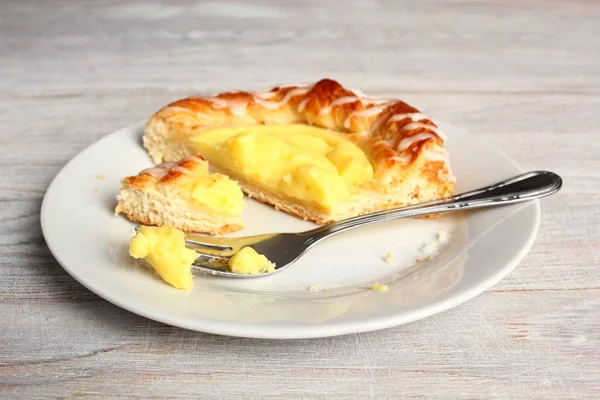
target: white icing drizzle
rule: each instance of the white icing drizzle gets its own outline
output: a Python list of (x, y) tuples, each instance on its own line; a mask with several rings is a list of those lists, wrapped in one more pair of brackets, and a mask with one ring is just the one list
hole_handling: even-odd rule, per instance
[(430, 118), (426, 115), (422, 113), (411, 113), (395, 114), (391, 117), (389, 119), (386, 124), (389, 124), (393, 122), (400, 121), (409, 117), (412, 121), (429, 120)]
[(413, 122), (413, 123), (408, 124), (403, 127), (403, 130), (410, 130), (418, 128), (425, 128), (430, 131), (436, 133), (442, 140), (446, 141), (447, 139), (446, 135), (438, 128), (434, 126), (421, 123), (417, 122)]
[(300, 88), (293, 89), (287, 92), (281, 101), (277, 102), (270, 101), (266, 101), (260, 98), (255, 98), (255, 102), (267, 108), (272, 109), (277, 109), (288, 103), (293, 97), (306, 94), (310, 89), (306, 87), (298, 87)]
[[(236, 100), (232, 100), (224, 99), (216, 97), (197, 97), (197, 98), (210, 102), (213, 109), (221, 109), (228, 108), (231, 113), (236, 116), (239, 117), (246, 115), (246, 111), (247, 103), (243, 101)], [(213, 117), (200, 113), (195, 114), (201, 118), (210, 119)]]
[(328, 105), (322, 108), (319, 112), (320, 116), (326, 115), (332, 111), (333, 107), (340, 105), (356, 102), (357, 101), (364, 105), (377, 104), (387, 103), (389, 101), (386, 99), (372, 99), (364, 97), (352, 96), (345, 96), (335, 100)]
[(279, 102), (276, 102), (264, 100), (260, 98), (254, 98), (255, 103), (256, 103), (266, 108), (271, 109), (278, 109), (279, 107)]
[(349, 90), (353, 92), (356, 95), (360, 97), (366, 98), (368, 96), (365, 93), (358, 89), (349, 88)]
[(231, 113), (232, 114), (237, 117), (241, 117), (246, 115), (246, 108), (248, 104), (246, 103), (247, 102), (231, 100), (233, 101), (228, 101), (228, 107)]
[[(428, 116), (419, 112), (394, 114), (390, 117), (385, 114), (381, 114), (367, 131), (350, 133), (361, 138), (367, 137), (373, 132), (387, 119), (386, 125), (409, 118), (412, 122), (401, 128), (405, 131), (424, 127), (427, 131), (402, 139), (398, 145), (397, 151), (401, 152), (411, 147), (414, 143), (439, 136), (442, 140), (446, 141), (446, 136), (438, 127), (418, 122), (424, 120), (431, 120)], [(359, 101), (363, 106), (375, 104), (374, 107), (353, 111), (345, 118), (344, 127), (349, 130), (353, 117), (371, 117), (381, 113), (390, 105), (391, 99), (376, 99), (368, 98), (362, 91), (355, 89), (350, 89), (355, 96), (342, 96), (319, 110), (319, 115), (323, 116), (331, 112), (334, 107)], [(258, 91), (253, 93), (255, 103), (269, 109), (278, 109), (288, 103), (293, 97), (303, 95), (310, 91), (314, 85), (309, 87), (301, 84), (288, 84), (275, 86), (279, 89), (294, 87), (294, 89), (288, 91), (280, 101), (268, 101), (278, 94), (278, 90)], [(228, 108), (232, 115), (239, 117), (246, 115), (248, 103), (244, 101), (223, 99), (215, 97), (199, 97), (211, 103), (212, 107), (216, 109)], [(448, 155), (446, 149), (441, 148), (437, 151), (428, 150), (424, 152), (425, 158), (431, 161), (443, 161), (449, 172), (438, 171), (438, 177), (444, 176), (448, 180), (456, 180), (450, 171)], [(174, 163), (166, 163), (141, 171), (159, 178), (165, 176), (170, 168), (189, 175), (189, 170)], [(398, 155), (391, 158), (392, 160), (407, 163), (412, 159), (410, 155)], [(298, 112), (304, 111), (310, 99), (306, 97), (300, 101), (297, 108)], [(204, 160), (192, 155), (187, 158), (201, 164)], [(382, 144), (392, 146), (388, 140), (378, 140), (374, 145)], [(174, 111), (189, 111), (189, 109), (181, 107), (170, 107)], [(197, 114), (200, 118), (210, 118), (203, 114)]]
[(378, 104), (384, 103), (390, 101), (390, 99), (378, 98), (373, 98), (368, 96), (363, 92), (361, 90), (357, 89), (350, 88), (349, 90), (354, 93), (357, 97), (360, 97), (362, 101), (366, 103)]
[(309, 97), (305, 97), (298, 105), (298, 112), (303, 112), (306, 107), (307, 104), (310, 99)]
[(354, 96), (345, 96), (335, 100), (329, 105), (324, 107), (319, 111), (319, 115), (322, 116), (327, 114), (336, 106), (351, 103), (358, 101), (360, 102), (362, 100), (358, 97)]
[(397, 150), (399, 151), (403, 151), (413, 146), (413, 144), (418, 142), (432, 138), (436, 138), (436, 137), (433, 133), (427, 132), (423, 132), (412, 136), (403, 138), (399, 143), (398, 146)]
[[(401, 152), (411, 147), (414, 143), (436, 137), (436, 135), (446, 142), (446, 136), (438, 127), (418, 122), (424, 120), (432, 120), (428, 116), (419, 112), (393, 114), (390, 118), (387, 113), (382, 113), (394, 100), (368, 98), (362, 91), (355, 89), (350, 89), (354, 95), (340, 97), (319, 110), (319, 115), (323, 116), (331, 112), (334, 107), (359, 101), (363, 106), (370, 105), (376, 105), (373, 107), (354, 111), (349, 114), (344, 122), (344, 128), (350, 129), (352, 117), (370, 117), (381, 113), (368, 130), (349, 134), (361, 138), (369, 137), (372, 132), (376, 131), (387, 117), (386, 125), (409, 118), (412, 122), (401, 128), (405, 131), (424, 127), (427, 131), (403, 139), (398, 143), (397, 151)], [(278, 90), (271, 89), (252, 93), (254, 102), (268, 109), (278, 109), (286, 104), (295, 96), (305, 95), (314, 87), (301, 84), (276, 85), (277, 89), (294, 88), (288, 91), (280, 101), (268, 101), (278, 94)], [(239, 117), (246, 115), (248, 103), (244, 101), (223, 99), (216, 97), (199, 97), (209, 102), (214, 109), (228, 108), (232, 115)], [(457, 181), (450, 168), (448, 154), (445, 149), (439, 147), (438, 151), (426, 150), (423, 154), (428, 161), (442, 161), (446, 170), (438, 169), (438, 179), (453, 182)], [(191, 173), (188, 169), (174, 163), (164, 163), (140, 172), (149, 174), (159, 179), (165, 176), (170, 169), (187, 174)], [(412, 159), (412, 155), (395, 155), (391, 160), (407, 164)], [(311, 98), (306, 97), (299, 102), (297, 112), (303, 112)], [(201, 163), (205, 162), (201, 158), (191, 155), (185, 159)], [(381, 144), (391, 146), (390, 141), (381, 139), (372, 144), (376, 146)], [(173, 111), (190, 111), (188, 108), (174, 106), (169, 109)], [(211, 118), (198, 112), (197, 116), (203, 118)]]
[(157, 166), (145, 169), (140, 172), (140, 174), (145, 174), (143, 173), (149, 174), (153, 176), (158, 179), (160, 179), (165, 176), (172, 167), (176, 166), (176, 163), (172, 162), (168, 162), (170, 163), (165, 163), (157, 165)]
[(197, 163), (204, 163), (205, 161), (201, 158), (197, 156), (193, 155), (190, 155), (183, 160), (186, 160), (193, 161)]
[[(187, 175), (191, 174), (190, 170), (174, 162), (170, 162), (157, 165), (153, 167), (142, 170), (139, 174), (149, 174), (158, 179), (161, 179), (169, 173), (169, 171), (175, 171), (180, 172)], [(192, 155), (187, 157), (182, 161), (188, 160), (193, 161), (199, 163), (205, 162), (200, 158)]]
[(265, 91), (261, 92), (255, 92), (252, 94), (256, 97), (263, 99), (268, 99), (273, 97), (277, 95), (277, 92), (275, 91)]
[(378, 98), (361, 98), (361, 101), (365, 104), (377, 104), (375, 105), (383, 104), (391, 102), (393, 102), (394, 101), (390, 99)]
[(292, 87), (305, 88), (307, 85), (304, 83), (297, 83), (295, 84), (289, 84), (277, 85), (274, 87), (281, 89)]
[(195, 116), (199, 118), (207, 120), (212, 120), (210, 119), (214, 118), (206, 114), (201, 113), (197, 112), (199, 113), (195, 113)]
[(390, 146), (390, 142), (386, 140), (379, 140), (375, 142), (374, 141), (373, 146), (376, 146), (380, 144), (383, 144), (387, 146)]
[(428, 150), (422, 153), (427, 160), (432, 161), (441, 161), (445, 163), (449, 162), (448, 161), (448, 157), (447, 154), (440, 152), (436, 151)]
[[(319, 112), (320, 116), (330, 113), (333, 107), (358, 101), (364, 105), (369, 105), (374, 104), (377, 106), (361, 110), (353, 111), (347, 117), (344, 122), (344, 128), (349, 129), (351, 125), (351, 121), (353, 117), (370, 117), (381, 113), (390, 103), (390, 99), (381, 99), (369, 98), (361, 91), (357, 89), (349, 89), (356, 95), (342, 97), (335, 100), (329, 105), (322, 108)], [(268, 99), (276, 96), (279, 91), (258, 91), (253, 93), (254, 101), (264, 107), (270, 109), (277, 109), (288, 103), (293, 97), (305, 94), (312, 89), (313, 85), (309, 87), (302, 84), (277, 85), (276, 88), (281, 89), (292, 87), (296, 88), (287, 92), (281, 101), (268, 101)], [(447, 137), (437, 127), (416, 122), (417, 121), (430, 119), (426, 114), (418, 113), (412, 113), (396, 114), (388, 118), (386, 125), (409, 117), (413, 122), (403, 127), (404, 131), (421, 127), (429, 130), (435, 133), (445, 141)], [(247, 102), (236, 100), (229, 100), (216, 97), (198, 97), (209, 102), (214, 109), (219, 109), (228, 108), (232, 115), (239, 117), (245, 116), (247, 112)], [(372, 125), (367, 133), (375, 131), (381, 124), (387, 115), (381, 115)], [(298, 105), (298, 112), (304, 111), (310, 99), (306, 96)], [(189, 111), (189, 109), (181, 107), (170, 107), (174, 111)], [(197, 117), (209, 119), (210, 117), (204, 114), (198, 113)]]
[(388, 105), (387, 103), (381, 105), (370, 108), (363, 110), (359, 110), (351, 112), (348, 116), (344, 122), (344, 127), (349, 130), (350, 127), (352, 117), (370, 117), (378, 114), (384, 110)]
[(179, 165), (178, 165), (170, 169), (173, 171), (176, 171), (181, 172), (187, 175), (191, 174), (190, 170), (186, 168)]
[(368, 131), (371, 132), (376, 132), (379, 127), (388, 116), (390, 114), (386, 113), (381, 113), (381, 114), (375, 121), (371, 126)]
[(229, 101), (228, 100), (214, 97), (201, 97), (201, 99), (205, 100), (211, 103), (212, 107), (216, 109), (218, 109), (227, 108), (228, 106)]
[(394, 156), (390, 158), (391, 160), (399, 162), (406, 163), (410, 162), (410, 161), (412, 157), (409, 155), (406, 155), (402, 156)]

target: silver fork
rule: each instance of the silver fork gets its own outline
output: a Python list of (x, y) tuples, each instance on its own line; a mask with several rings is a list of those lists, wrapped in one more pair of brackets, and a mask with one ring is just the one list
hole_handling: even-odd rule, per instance
[[(305, 232), (293, 233), (275, 233), (244, 237), (211, 237), (195, 234), (186, 234), (186, 245), (198, 251), (199, 257), (194, 263), (194, 268), (216, 275), (235, 278), (252, 278), (266, 276), (282, 270), (290, 265), (303, 255), (310, 248), (322, 240), (333, 235), (352, 228), (381, 221), (401, 218), (422, 216), (448, 212), (523, 202), (547, 196), (555, 193), (562, 187), (562, 179), (554, 173), (545, 171), (536, 171), (520, 175), (483, 188), (456, 195), (449, 198), (403, 207), (381, 211), (332, 223)], [(275, 264), (275, 272), (254, 275), (231, 273), (228, 269), (228, 259), (245, 246), (251, 247), (259, 253), (264, 255)]]

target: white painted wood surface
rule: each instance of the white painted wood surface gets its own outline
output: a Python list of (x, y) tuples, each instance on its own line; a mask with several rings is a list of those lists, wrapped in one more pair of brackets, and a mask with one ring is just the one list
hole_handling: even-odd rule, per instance
[[(373, 399), (424, 398), (505, 398), (600, 399), (600, 6), (600, 2), (589, 0), (539, 0), (504, 2), (491, 0), (382, 1), (194, 1), (1, 1), (0, 7), (0, 399), (64, 398)], [(551, 169), (566, 179), (562, 194), (544, 200), (540, 233), (530, 254), (510, 276), (482, 295), (457, 308), (416, 323), (377, 332), (317, 340), (273, 341), (227, 338), (181, 330), (135, 316), (95, 296), (68, 276), (49, 253), (39, 229), (39, 210), (44, 191), (58, 170), (75, 154), (104, 135), (145, 117), (165, 103), (193, 92), (205, 93), (237, 88), (257, 88), (276, 83), (314, 80), (326, 76), (371, 93), (394, 94), (423, 106), (430, 114), (469, 129), (510, 154), (526, 169)]]

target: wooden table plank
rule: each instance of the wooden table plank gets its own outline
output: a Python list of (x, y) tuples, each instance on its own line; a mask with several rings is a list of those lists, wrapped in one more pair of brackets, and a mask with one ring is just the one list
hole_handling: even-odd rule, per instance
[[(135, 316), (101, 300), (76, 302), (65, 300), (38, 303), (34, 310), (20, 301), (0, 302), (0, 311), (11, 322), (8, 334), (13, 337), (26, 330), (33, 342), (12, 341), (0, 373), (6, 385), (22, 395), (37, 394), (39, 384), (52, 393), (76, 393), (78, 388), (110, 394), (142, 392), (161, 397), (191, 396), (200, 387), (208, 393), (219, 393), (224, 398), (235, 398), (243, 390), (255, 389), (257, 395), (264, 385), (272, 390), (263, 392), (265, 398), (297, 398), (299, 388), (309, 398), (321, 391), (329, 391), (343, 397), (365, 398), (372, 391), (375, 398), (407, 396), (454, 394), (458, 397), (469, 398), (485, 394), (532, 396), (542, 391), (580, 398), (593, 398), (595, 385), (600, 377), (594, 352), (600, 337), (598, 329), (581, 332), (581, 326), (598, 326), (591, 311), (600, 309), (600, 290), (539, 292), (533, 297), (530, 292), (489, 292), (454, 309), (421, 322), (383, 331), (332, 338), (296, 341), (272, 341), (230, 338), (181, 330)], [(542, 315), (538, 310), (562, 309), (560, 316)]]

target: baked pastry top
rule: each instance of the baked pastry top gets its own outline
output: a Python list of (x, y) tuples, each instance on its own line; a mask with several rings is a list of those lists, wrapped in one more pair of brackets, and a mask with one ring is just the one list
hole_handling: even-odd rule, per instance
[(244, 202), (242, 192), (237, 183), (220, 174), (211, 174), (208, 170), (208, 164), (200, 155), (192, 155), (176, 162), (165, 163), (144, 170), (134, 176), (123, 178), (115, 213), (123, 213), (131, 220), (147, 225), (163, 226), (168, 225), (189, 232), (200, 232), (214, 234), (222, 234), (243, 228), (241, 217)]
[(399, 100), (369, 98), (356, 90), (346, 89), (333, 80), (325, 79), (311, 85), (294, 85), (278, 86), (266, 91), (224, 93), (211, 97), (192, 97), (174, 102), (155, 113), (146, 124), (143, 142), (154, 162), (175, 161), (195, 153), (202, 154), (215, 170), (223, 173), (238, 181), (243, 191), (249, 195), (299, 217), (321, 223), (328, 222), (396, 206), (405, 205), (446, 197), (452, 194), (455, 180), (450, 169), (447, 151), (443, 147), (444, 135), (430, 117)]

